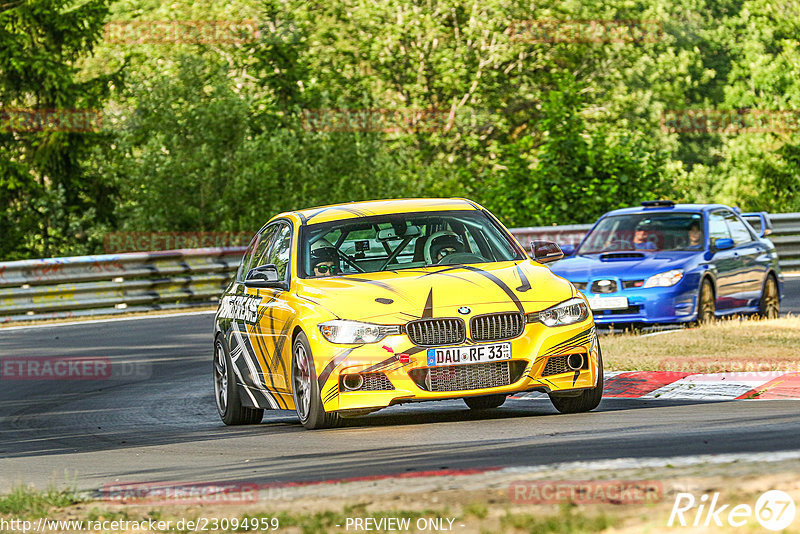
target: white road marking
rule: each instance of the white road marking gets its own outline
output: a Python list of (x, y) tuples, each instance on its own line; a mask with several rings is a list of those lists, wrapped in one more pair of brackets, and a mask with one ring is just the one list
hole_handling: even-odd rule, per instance
[(25, 325), (10, 327), (0, 327), (0, 333), (8, 331), (12, 331), (24, 329), (47, 328), (56, 327), (82, 325), (112, 322), (140, 320), (141, 319), (165, 318), (195, 315), (212, 314), (216, 313), (216, 310), (208, 310), (204, 311), (186, 312), (164, 314), (148, 315), (144, 315), (132, 317), (117, 317), (102, 319), (66, 322), (47, 324)]

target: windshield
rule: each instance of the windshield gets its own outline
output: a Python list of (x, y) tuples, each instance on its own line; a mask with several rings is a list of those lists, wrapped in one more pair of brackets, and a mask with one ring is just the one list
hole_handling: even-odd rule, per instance
[(582, 254), (627, 251), (643, 251), (696, 250), (703, 249), (705, 240), (703, 219), (701, 213), (643, 213), (637, 214), (611, 216), (604, 219), (593, 229), (580, 246), (577, 253)]
[(509, 236), (482, 211), (472, 210), (394, 214), (307, 225), (300, 230), (300, 277), (316, 277), (333, 275), (390, 271), (434, 265), (451, 265), (520, 260), (525, 258), (513, 244)]

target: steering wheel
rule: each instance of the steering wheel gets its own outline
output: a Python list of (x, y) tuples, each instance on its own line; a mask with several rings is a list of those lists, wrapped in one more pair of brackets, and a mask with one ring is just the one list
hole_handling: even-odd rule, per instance
[(467, 263), (478, 263), (487, 261), (483, 257), (472, 253), (460, 252), (462, 253), (455, 253), (444, 256), (436, 265), (447, 265)]

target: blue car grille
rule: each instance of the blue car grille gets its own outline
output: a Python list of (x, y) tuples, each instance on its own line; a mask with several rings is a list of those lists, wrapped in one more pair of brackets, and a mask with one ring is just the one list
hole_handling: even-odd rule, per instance
[(603, 310), (593, 311), (593, 316), (600, 317), (616, 315), (635, 315), (640, 313), (641, 306), (634, 305), (624, 309), (608, 310)]
[(644, 280), (625, 280), (621, 282), (624, 289), (631, 289), (635, 288), (642, 287), (644, 283)]
[(618, 290), (618, 286), (616, 280), (597, 280), (592, 283), (591, 288), (591, 292), (597, 294), (601, 294), (614, 293)]

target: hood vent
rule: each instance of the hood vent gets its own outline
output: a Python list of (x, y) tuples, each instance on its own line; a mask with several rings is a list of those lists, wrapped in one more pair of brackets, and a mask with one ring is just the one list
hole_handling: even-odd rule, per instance
[(645, 259), (645, 254), (637, 252), (616, 252), (614, 253), (606, 253), (600, 255), (600, 261), (617, 261), (636, 260)]

